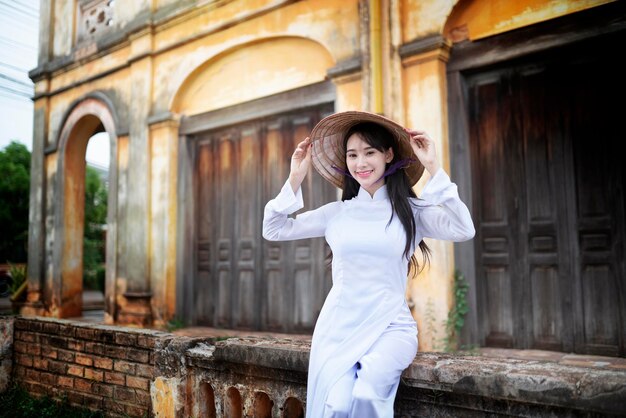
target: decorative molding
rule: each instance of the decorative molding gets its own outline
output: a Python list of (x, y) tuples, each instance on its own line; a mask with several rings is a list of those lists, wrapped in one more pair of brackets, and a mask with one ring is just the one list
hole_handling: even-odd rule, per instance
[(317, 83), (243, 103), (192, 116), (182, 117), (180, 127), (180, 135), (189, 135), (251, 120), (304, 108), (317, 106), (321, 104), (334, 102), (336, 96), (334, 83), (329, 80)]
[(401, 45), (398, 50), (400, 57), (403, 59), (428, 52), (442, 49), (449, 50), (452, 44), (441, 35), (437, 34), (414, 40), (408, 43)]
[(339, 62), (335, 66), (328, 69), (327, 72), (327, 77), (330, 79), (334, 79), (342, 77), (348, 75), (352, 75), (361, 71), (362, 69), (362, 55), (357, 55)]

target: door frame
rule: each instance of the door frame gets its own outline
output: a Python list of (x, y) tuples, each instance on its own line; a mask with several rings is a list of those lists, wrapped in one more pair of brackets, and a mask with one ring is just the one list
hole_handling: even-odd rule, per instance
[[(472, 208), (476, 208), (476, 197), (475, 180), (472, 175), (472, 159), (469, 137), (468, 94), (465, 79), (468, 73), (486, 69), (491, 66), (513, 61), (536, 53), (554, 50), (584, 41), (605, 42), (613, 35), (626, 33), (626, 2), (615, 2), (511, 31), (506, 33), (471, 42), (465, 41), (453, 45), (447, 67), (448, 104), (451, 171), (452, 178), (456, 178), (462, 200), (472, 203)], [(477, 266), (478, 243), (454, 245), (455, 265), (464, 275), (469, 285), (468, 300), (469, 310), (461, 337), (462, 343), (484, 346), (484, 323), (478, 313), (481, 308), (481, 298), (477, 291)]]
[(194, 285), (197, 279), (195, 246), (196, 238), (196, 230), (194, 226), (195, 214), (195, 186), (194, 182), (196, 138), (205, 132), (226, 128), (230, 126), (295, 111), (327, 105), (334, 105), (336, 98), (336, 88), (333, 82), (328, 80), (243, 103), (191, 116), (182, 116), (179, 130), (179, 137), (177, 206), (180, 210), (177, 219), (176, 317), (181, 319), (188, 325), (195, 325), (194, 304)]

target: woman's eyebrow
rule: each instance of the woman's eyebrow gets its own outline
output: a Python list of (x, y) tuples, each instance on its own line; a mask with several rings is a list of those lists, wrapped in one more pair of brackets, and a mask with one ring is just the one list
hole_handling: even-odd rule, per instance
[[(354, 149), (347, 149), (346, 152), (356, 152), (356, 150)], [(370, 146), (363, 149), (366, 150), (374, 149), (374, 147)]]

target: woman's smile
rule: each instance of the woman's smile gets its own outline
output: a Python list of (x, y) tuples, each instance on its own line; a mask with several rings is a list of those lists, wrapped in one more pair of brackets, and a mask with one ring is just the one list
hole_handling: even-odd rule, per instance
[(386, 166), (393, 158), (393, 152), (391, 148), (385, 151), (375, 148), (361, 138), (360, 134), (356, 133), (351, 135), (346, 144), (346, 164), (349, 171), (352, 176), (359, 184), (364, 189), (369, 192), (371, 196), (385, 183), (383, 176), (385, 172)]

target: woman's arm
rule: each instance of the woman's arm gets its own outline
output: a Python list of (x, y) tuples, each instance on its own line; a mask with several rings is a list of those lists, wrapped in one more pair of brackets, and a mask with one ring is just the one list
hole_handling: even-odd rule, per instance
[(268, 240), (275, 241), (291, 240), (324, 236), (328, 220), (337, 209), (336, 206), (341, 202), (333, 202), (316, 209), (299, 214), (296, 218), (289, 218), (288, 215), (302, 208), (303, 204), (302, 193), (300, 188), (293, 192), (291, 178), (285, 184), (276, 198), (269, 201), (265, 207), (263, 223), (263, 237)]
[(436, 148), (434, 142), (425, 131), (406, 129), (411, 136), (410, 143), (416, 156), (432, 176), (422, 193), (419, 200), (413, 202), (417, 205), (416, 216), (416, 225), (418, 234), (430, 238), (454, 241), (465, 241), (474, 237), (475, 231), (472, 219), (467, 207), (461, 200), (458, 194), (457, 187), (441, 167), (436, 156)]
[(300, 142), (292, 155), (289, 178), (276, 198), (268, 202), (264, 210), (263, 229), (263, 238), (270, 240), (291, 240), (324, 236), (328, 216), (327, 216), (330, 204), (301, 214), (294, 219), (287, 216), (303, 207), (301, 185), (309, 169), (311, 161), (311, 143), (308, 136), (304, 141)]
[(474, 237), (475, 230), (469, 210), (459, 197), (456, 184), (452, 183), (446, 172), (440, 168), (430, 180), (422, 192), (419, 199), (414, 201), (416, 208), (415, 212), (418, 235), (431, 238), (458, 242), (468, 240)]

